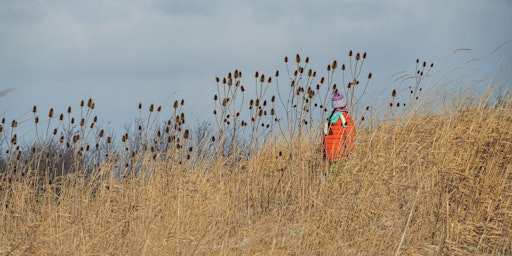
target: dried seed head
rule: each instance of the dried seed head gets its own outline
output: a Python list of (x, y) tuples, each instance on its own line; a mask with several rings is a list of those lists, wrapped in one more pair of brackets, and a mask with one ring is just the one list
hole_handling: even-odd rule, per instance
[(285, 56), (284, 61), (286, 64), (288, 62), (288, 58), (289, 57)]
[(363, 59), (367, 59), (366, 58), (367, 55), (365, 51), (363, 54)]
[(300, 63), (300, 59), (301, 61), (300, 56), (298, 53), (296, 56), (296, 63)]
[(265, 81), (265, 77), (263, 73), (260, 78), (260, 82), (263, 83)]
[(423, 65), (421, 66), (426, 67), (426, 62), (423, 62)]
[(396, 97), (397, 92), (396, 91), (394, 88), (391, 95), (393, 98)]
[(244, 92), (245, 90), (244, 86), (241, 86), (241, 92)]
[(212, 142), (215, 142), (215, 136), (212, 136), (211, 139)]
[(184, 139), (188, 139), (189, 137), (189, 133), (190, 133), (188, 129), (187, 128), (184, 132), (183, 137)]
[(258, 78), (259, 76), (259, 72), (257, 70), (255, 73), (255, 78)]
[(80, 106), (83, 107), (84, 107), (84, 100), (81, 100)]
[(104, 136), (104, 130), (102, 130), (104, 129), (100, 130), (99, 135), (100, 138)]
[(56, 135), (58, 131), (56, 127), (53, 131), (53, 135)]
[(83, 117), (80, 122), (80, 126), (82, 126), (82, 128), (85, 124), (85, 120)]
[(357, 53), (355, 59), (357, 61), (361, 60), (360, 59), (360, 53)]
[(327, 67), (327, 71), (331, 71), (331, 66), (330, 63)]
[(11, 140), (11, 143), (15, 145), (17, 144), (17, 136), (18, 135), (14, 134)]
[(416, 61), (417, 65), (419, 63), (419, 59), (417, 59)]
[(270, 84), (272, 81), (272, 77), (268, 77), (267, 82), (268, 83)]
[(52, 107), (49, 112), (49, 117), (52, 118), (54, 114), (54, 111)]
[(37, 112), (37, 108), (34, 104), (32, 112), (35, 113)]
[(37, 115), (35, 118), (35, 123), (38, 124), (39, 122), (39, 118)]
[(341, 70), (344, 71), (345, 71), (345, 64), (342, 64)]
[(325, 79), (323, 76), (320, 80), (320, 84), (323, 84)]
[(18, 125), (17, 121), (15, 120), (13, 120), (11, 124), (11, 127), (16, 128)]
[(432, 62), (430, 66), (432, 68), (434, 65)]
[(279, 70), (276, 70), (275, 75), (277, 77), (279, 77)]
[(64, 115), (61, 113), (59, 117), (59, 120), (62, 121), (63, 121)]
[(305, 60), (306, 65), (308, 62), (309, 64), (309, 57), (307, 56)]
[(220, 82), (220, 78), (219, 77), (215, 77), (216, 82), (219, 83)]
[(157, 111), (157, 112), (161, 112), (162, 106), (158, 106)]
[[(176, 109), (178, 108), (178, 101), (176, 100), (173, 105), (173, 108)], [(216, 95), (215, 94), (215, 96), (216, 96)]]
[(337, 67), (337, 62), (335, 59), (332, 64), (332, 69), (336, 69)]
[(182, 107), (185, 103), (184, 99), (183, 98), (180, 103)]
[(274, 103), (275, 101), (275, 96), (274, 94), (271, 98), (271, 102)]
[(139, 103), (138, 105), (138, 109), (141, 110), (142, 108), (142, 103)]
[(372, 74), (371, 71), (368, 75), (368, 79), (371, 79), (372, 78)]
[(155, 105), (151, 104), (149, 110), (151, 112), (153, 112), (154, 108), (154, 106)]
[(91, 98), (90, 99), (89, 97), (87, 106), (90, 108), (94, 107), (93, 106), (93, 102)]
[(349, 52), (349, 55), (347, 56), (352, 57), (353, 53), (351, 49)]

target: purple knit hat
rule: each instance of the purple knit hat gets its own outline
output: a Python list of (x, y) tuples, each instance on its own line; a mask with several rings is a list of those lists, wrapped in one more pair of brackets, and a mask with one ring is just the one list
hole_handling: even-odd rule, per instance
[(340, 110), (346, 108), (346, 101), (343, 95), (344, 94), (338, 93), (340, 92), (335, 92), (332, 97), (331, 100), (333, 109), (336, 110)]

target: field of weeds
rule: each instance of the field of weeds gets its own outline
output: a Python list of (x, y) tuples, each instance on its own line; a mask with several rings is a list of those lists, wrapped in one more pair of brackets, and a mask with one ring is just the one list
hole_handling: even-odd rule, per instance
[[(505, 92), (494, 102), (487, 92), (478, 97), (458, 95), (451, 100), (436, 103), (434, 94), (425, 94), (424, 80), (433, 66), (417, 60), (415, 73), (408, 78), (413, 84), (406, 90), (393, 89), (384, 108), (361, 104), (371, 73), (359, 78), (366, 54), (349, 53), (351, 66), (328, 64), (326, 75), (317, 79), (316, 72), (307, 69), (308, 59), (302, 61), (298, 54), (287, 72), (284, 89), (279, 92), (278, 72), (271, 77), (256, 73), (250, 90), (242, 85), (242, 73), (237, 71), (217, 80), (217, 90), (213, 96), (215, 123), (192, 127), (185, 122), (184, 100), (177, 100), (163, 122), (155, 117), (164, 116), (162, 107), (151, 105), (146, 109), (139, 104), (140, 122), (120, 136), (96, 126), (93, 100), (82, 101), (77, 111), (72, 107), (63, 112), (33, 109), (33, 143), (22, 145), (17, 121), (2, 120), (0, 199), (0, 253), (4, 255), (511, 255), (512, 249), (512, 97)], [(343, 73), (340, 89), (350, 98), (349, 104), (357, 124), (356, 150), (335, 170), (321, 158), (319, 128), (329, 105), (328, 98), (335, 85), (334, 71)], [(489, 81), (491, 93), (498, 82)]]

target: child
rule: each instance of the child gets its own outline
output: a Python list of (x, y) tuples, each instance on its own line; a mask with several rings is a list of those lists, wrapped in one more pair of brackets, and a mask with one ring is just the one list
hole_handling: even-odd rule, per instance
[(332, 103), (333, 111), (325, 124), (323, 144), (324, 148), (324, 157), (328, 159), (332, 167), (336, 167), (338, 162), (354, 150), (355, 128), (354, 121), (350, 118), (346, 104), (346, 101), (343, 95), (335, 90), (331, 99)]

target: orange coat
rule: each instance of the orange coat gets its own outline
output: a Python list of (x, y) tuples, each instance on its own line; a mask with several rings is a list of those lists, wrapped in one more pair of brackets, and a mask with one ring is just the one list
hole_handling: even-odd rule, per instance
[(355, 129), (355, 124), (353, 120), (349, 116), (348, 112), (343, 112), (343, 116), (346, 122), (344, 126), (342, 123), (342, 119), (340, 118), (333, 124), (329, 121), (327, 128), (327, 132), (324, 136), (323, 144), (324, 148), (325, 157), (331, 162), (335, 162), (340, 160), (350, 152), (354, 151)]

